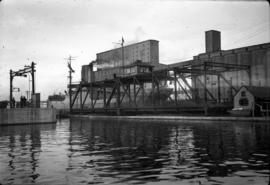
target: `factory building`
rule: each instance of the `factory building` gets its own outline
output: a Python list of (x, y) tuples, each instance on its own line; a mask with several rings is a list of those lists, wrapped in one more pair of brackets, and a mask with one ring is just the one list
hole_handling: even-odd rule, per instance
[[(114, 79), (116, 76), (123, 77), (130, 75), (136, 75), (140, 73), (147, 73), (151, 71), (142, 69), (140, 69), (147, 65), (149, 69), (153, 68), (154, 71), (159, 70), (168, 70), (198, 63), (199, 62), (211, 62), (221, 64), (226, 64), (245, 65), (250, 67), (246, 70), (225, 71), (219, 75), (206, 75), (196, 76), (192, 73), (190, 82), (192, 89), (196, 90), (192, 95), (190, 90), (189, 92), (193, 99), (203, 100), (205, 96), (204, 90), (206, 85), (207, 93), (207, 101), (212, 100), (215, 102), (233, 102), (233, 97), (242, 86), (266, 87), (270, 87), (270, 43), (261, 44), (228, 50), (221, 50), (221, 33), (215, 30), (205, 31), (205, 52), (194, 56), (192, 60), (166, 65), (159, 63), (159, 42), (156, 40), (148, 40), (107, 51), (96, 54), (97, 58), (91, 64), (82, 66), (82, 83), (101, 82), (101, 81)], [(145, 84), (147, 88), (151, 88), (150, 84)]]
[[(238, 90), (241, 86), (247, 86), (270, 87), (270, 43), (256, 45), (228, 50), (221, 50), (221, 35), (219, 31), (214, 30), (210, 30), (205, 32), (205, 42), (206, 52), (193, 57), (193, 61), (188, 61), (190, 62), (203, 61), (229, 64), (246, 65), (250, 65), (250, 71), (243, 70), (230, 72), (224, 72), (222, 75), (229, 81), (220, 80), (220, 88), (221, 102), (232, 101), (233, 95), (236, 93), (234, 89)], [(206, 86), (208, 90), (212, 93), (214, 97), (218, 97), (218, 77), (213, 75), (206, 75)], [(199, 97), (203, 97), (203, 85), (199, 81), (204, 81), (204, 75), (197, 78), (193, 78), (192, 82), (192, 86), (198, 90)], [(230, 88), (229, 82), (235, 89)]]
[[(147, 40), (141, 42), (114, 49), (96, 54), (96, 60), (92, 62), (93, 66), (87, 65), (82, 65), (81, 78), (82, 82), (100, 81), (108, 79), (113, 79), (115, 74), (119, 76), (125, 76), (134, 72), (132, 71), (134, 67), (129, 67), (140, 61), (143, 65), (156, 66), (165, 66), (159, 63), (159, 42), (156, 40)], [(94, 66), (96, 69), (95, 71)], [(146, 72), (148, 71), (143, 71)]]
[(159, 63), (159, 44), (157, 40), (147, 40), (142, 42), (141, 42), (114, 49), (96, 54), (96, 64), (98, 69), (112, 68), (117, 67), (123, 66), (130, 65), (136, 61), (139, 60), (145, 63), (155, 64)]

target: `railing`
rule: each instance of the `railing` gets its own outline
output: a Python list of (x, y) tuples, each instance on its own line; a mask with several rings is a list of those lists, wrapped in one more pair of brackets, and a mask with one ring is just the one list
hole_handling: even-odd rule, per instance
[(262, 104), (255, 103), (253, 107), (253, 116), (255, 116), (255, 111), (256, 105), (258, 107), (260, 112), (264, 114), (264, 115), (268, 117), (270, 114), (270, 102), (262, 102)]

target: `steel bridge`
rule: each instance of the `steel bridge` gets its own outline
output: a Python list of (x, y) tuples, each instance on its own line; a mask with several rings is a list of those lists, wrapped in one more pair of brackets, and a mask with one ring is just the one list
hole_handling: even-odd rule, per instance
[[(217, 106), (221, 106), (221, 98), (220, 83), (222, 79), (235, 95), (237, 89), (232, 84), (232, 82), (223, 74), (226, 72), (238, 71), (242, 70), (247, 72), (250, 81), (250, 65), (243, 65), (223, 63), (218, 63), (211, 61), (194, 60), (187, 63), (172, 65), (160, 70), (151, 70), (150, 72), (127, 76), (119, 76), (115, 75), (114, 79), (85, 83), (73, 84), (67, 85), (71, 92), (70, 112), (74, 114), (102, 113), (122, 115), (126, 113), (166, 112), (193, 112), (191, 113), (200, 112), (207, 114), (208, 108), (212, 105)], [(206, 81), (208, 75), (212, 75), (217, 77), (217, 95), (215, 95), (207, 88)], [(167, 101), (166, 102), (162, 101), (162, 84), (166, 84), (168, 81), (173, 87)], [(179, 89), (185, 96), (187, 100), (185, 101), (180, 101), (179, 95)], [(203, 88), (203, 97), (199, 97), (198, 92), (198, 85)], [(145, 84), (148, 84), (150, 92), (146, 93)], [(87, 97), (90, 101), (86, 107), (86, 105)], [(77, 102), (77, 106), (75, 107), (75, 102)], [(100, 104), (97, 106), (97, 101)]]

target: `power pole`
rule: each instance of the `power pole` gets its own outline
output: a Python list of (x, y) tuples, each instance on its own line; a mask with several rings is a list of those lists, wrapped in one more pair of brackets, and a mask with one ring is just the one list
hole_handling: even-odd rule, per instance
[(13, 102), (12, 104), (13, 94), (13, 77), (12, 73), (13, 73), (11, 69), (10, 71), (10, 108), (13, 108)]
[(122, 66), (124, 66), (124, 40), (123, 36), (121, 42), (122, 56)]
[(32, 83), (32, 94), (35, 94), (35, 67), (36, 63), (32, 62), (31, 65), (31, 69)]
[(112, 42), (115, 44), (121, 45), (121, 49), (122, 57), (121, 56), (122, 64), (120, 65), (124, 66), (124, 40), (123, 35), (120, 43), (120, 41), (116, 42)]
[(71, 55), (67, 58), (66, 59), (68, 64), (69, 72), (69, 77), (68, 75), (69, 81), (69, 98), (70, 112), (72, 108), (72, 87), (71, 89), (72, 81), (72, 73), (76, 72), (72, 69), (71, 63), (73, 59), (74, 61), (75, 59), (75, 57), (72, 57)]

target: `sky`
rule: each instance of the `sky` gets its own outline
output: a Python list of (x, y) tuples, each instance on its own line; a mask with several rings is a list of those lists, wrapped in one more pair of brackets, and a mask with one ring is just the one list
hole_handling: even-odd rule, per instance
[[(1, 0), (0, 5), (0, 101), (9, 99), (9, 69), (16, 71), (33, 62), (37, 63), (36, 80), (36, 91), (41, 93), (42, 100), (46, 100), (49, 95), (67, 90), (68, 71), (66, 58), (70, 55), (77, 59), (71, 62), (75, 72), (73, 80), (76, 82), (80, 81), (81, 67), (96, 59), (96, 53), (108, 50), (118, 46), (114, 43), (120, 41), (123, 35), (126, 45), (140, 41), (151, 39), (159, 40), (160, 63), (168, 64), (188, 60), (205, 51), (205, 31), (214, 29), (221, 31), (221, 49), (225, 50), (270, 42), (270, 7), (267, 1), (217, 1), (195, 0), (189, 1), (179, 0), (54, 0)], [(13, 83), (14, 87), (20, 88), (20, 92), (13, 92), (17, 101), (21, 95), (26, 96), (26, 92), (29, 88), (29, 78), (16, 77)]]

